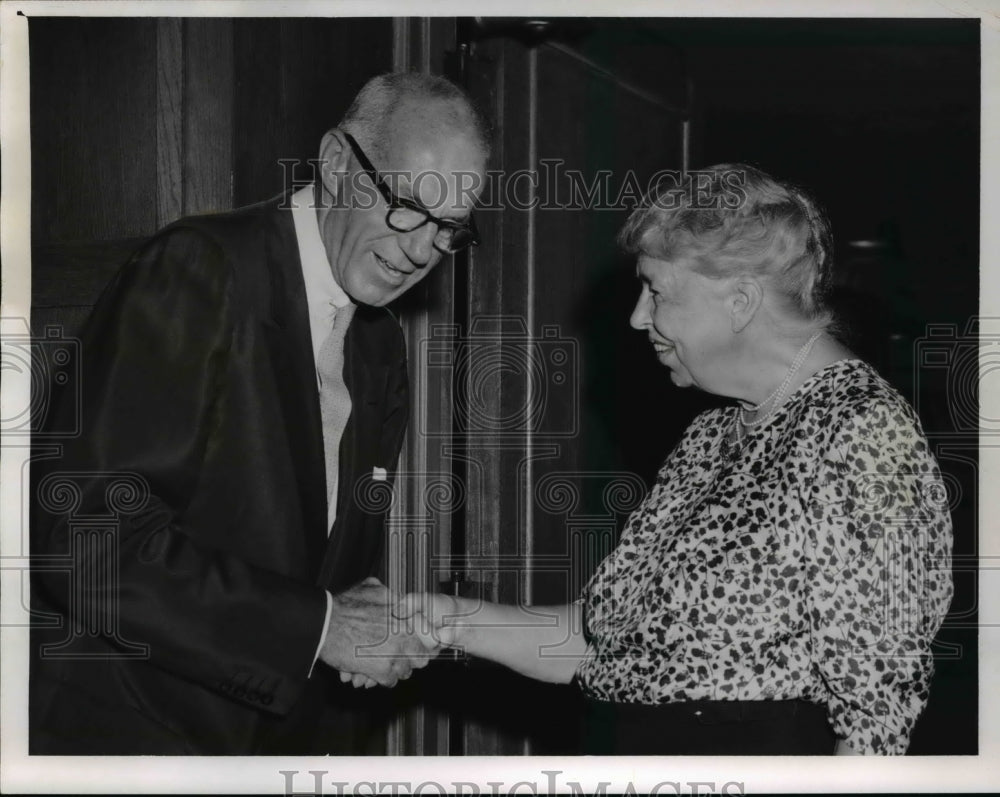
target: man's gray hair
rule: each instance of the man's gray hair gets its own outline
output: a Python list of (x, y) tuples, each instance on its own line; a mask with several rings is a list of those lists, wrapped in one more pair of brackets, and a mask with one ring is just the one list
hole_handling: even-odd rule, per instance
[(385, 149), (392, 136), (396, 112), (408, 105), (408, 122), (416, 122), (445, 131), (458, 131), (468, 134), (488, 157), (490, 149), (487, 125), (469, 97), (462, 89), (443, 77), (411, 72), (383, 74), (370, 79), (359, 91), (340, 123), (341, 128), (351, 133), (376, 163), (384, 163), (391, 154)]

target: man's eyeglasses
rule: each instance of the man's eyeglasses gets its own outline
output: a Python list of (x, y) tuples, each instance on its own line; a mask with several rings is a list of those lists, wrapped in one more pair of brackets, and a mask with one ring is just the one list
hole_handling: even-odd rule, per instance
[(437, 230), (433, 242), (434, 247), (443, 253), (452, 254), (463, 250), (472, 245), (478, 245), (480, 241), (474, 218), (470, 216), (467, 224), (437, 217), (414, 201), (396, 196), (350, 134), (345, 132), (345, 137), (362, 168), (382, 195), (389, 206), (385, 221), (390, 228), (399, 232), (410, 232), (430, 223), (436, 224)]

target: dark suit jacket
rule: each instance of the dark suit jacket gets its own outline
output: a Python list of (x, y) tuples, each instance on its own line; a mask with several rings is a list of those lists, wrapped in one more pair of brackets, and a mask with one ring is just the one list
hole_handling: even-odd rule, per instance
[(384, 542), (385, 484), (372, 482), (373, 469), (396, 466), (408, 412), (404, 341), (398, 323), (386, 309), (360, 307), (345, 340), (345, 378), (354, 406), (341, 443), (337, 520), (328, 539), (323, 440), (305, 293), (291, 213), (274, 201), (223, 215), (182, 220), (156, 235), (125, 266), (102, 297), (82, 339), (82, 435), (64, 442), (62, 456), (33, 461), (32, 553), (41, 563), (33, 575), (33, 665), (31, 677), (31, 752), (36, 753), (179, 753), (244, 754), (268, 750), (290, 714), (298, 723), (322, 702), (321, 675), (308, 676), (326, 613), (325, 587), (334, 593), (376, 572)]

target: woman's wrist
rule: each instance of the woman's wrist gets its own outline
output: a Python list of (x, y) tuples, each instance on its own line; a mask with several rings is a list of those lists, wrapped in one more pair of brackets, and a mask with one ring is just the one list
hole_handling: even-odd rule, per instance
[(469, 632), (471, 627), (467, 621), (470, 611), (468, 607), (462, 604), (467, 603), (467, 599), (451, 595), (443, 595), (450, 602), (450, 606), (442, 618), (442, 626), (449, 629), (449, 638), (448, 647), (463, 648), (467, 647)]

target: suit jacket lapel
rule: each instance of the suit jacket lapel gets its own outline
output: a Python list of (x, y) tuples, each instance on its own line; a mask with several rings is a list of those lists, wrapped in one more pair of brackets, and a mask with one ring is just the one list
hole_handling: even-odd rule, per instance
[(322, 426), (306, 294), (291, 212), (275, 210), (267, 237), (269, 271), (271, 275), (272, 324), (269, 330), (278, 389), (293, 457), (305, 525), (307, 547), (313, 562), (318, 563), (316, 584), (350, 584), (369, 574), (373, 558), (382, 547), (382, 535), (377, 539), (365, 539), (365, 516), (373, 510), (359, 506), (354, 492), (358, 481), (369, 475), (373, 464), (392, 469), (395, 463), (379, 463), (382, 431), (382, 416), (388, 372), (383, 347), (386, 343), (377, 332), (377, 322), (385, 310), (359, 306), (345, 337), (344, 379), (352, 400), (352, 409), (339, 448), (339, 480), (336, 521), (332, 530), (327, 529), (327, 503)]
[(373, 332), (369, 316), (383, 311), (361, 306), (356, 311), (345, 340), (345, 382), (352, 399), (351, 414), (344, 432), (339, 450), (339, 483), (337, 501), (337, 516), (325, 554), (320, 577), (321, 583), (344, 585), (353, 583), (370, 574), (371, 554), (381, 547), (382, 539), (366, 539), (361, 536), (370, 525), (364, 519), (373, 509), (359, 504), (356, 491), (361, 480), (369, 477), (373, 464), (391, 468), (395, 463), (377, 463), (380, 448), (382, 412), (388, 371), (383, 363), (385, 352), (378, 350), (382, 342)]
[(319, 563), (327, 542), (327, 507), (322, 425), (316, 383), (316, 375), (304, 282), (291, 212), (274, 209), (266, 237), (268, 267), (271, 278), (272, 324), (268, 330), (276, 376), (276, 387), (283, 409), (303, 514), (307, 547), (312, 562)]

